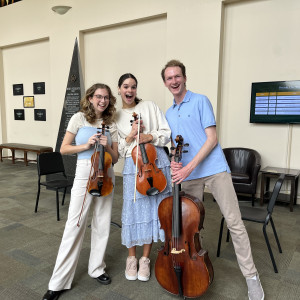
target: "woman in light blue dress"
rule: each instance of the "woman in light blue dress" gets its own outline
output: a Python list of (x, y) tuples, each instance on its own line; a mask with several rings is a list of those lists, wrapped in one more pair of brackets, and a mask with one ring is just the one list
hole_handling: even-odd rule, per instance
[[(118, 130), (118, 148), (120, 156), (125, 158), (123, 173), (123, 199), (122, 222), (122, 244), (128, 248), (128, 257), (126, 263), (125, 277), (129, 280), (136, 280), (147, 281), (150, 277), (150, 262), (149, 258), (152, 242), (164, 241), (164, 232), (160, 227), (160, 223), (158, 217), (158, 207), (161, 201), (171, 195), (172, 187), (170, 173), (170, 164), (169, 159), (163, 147), (170, 142), (171, 131), (163, 113), (153, 101), (143, 101), (137, 98), (137, 80), (132, 74), (128, 73), (121, 76), (118, 83), (119, 93), (122, 99), (122, 109), (116, 112), (116, 122)], [(137, 144), (138, 121), (134, 121), (132, 116), (134, 112), (141, 115), (141, 121), (139, 139), (139, 143), (150, 143), (155, 146), (157, 154), (156, 166), (161, 169), (165, 176), (167, 181), (166, 188), (157, 195), (151, 196), (140, 194), (137, 190), (135, 199), (134, 200), (136, 173), (136, 167), (131, 155), (132, 150)], [(136, 246), (143, 246), (143, 254), (138, 263), (136, 256)]]

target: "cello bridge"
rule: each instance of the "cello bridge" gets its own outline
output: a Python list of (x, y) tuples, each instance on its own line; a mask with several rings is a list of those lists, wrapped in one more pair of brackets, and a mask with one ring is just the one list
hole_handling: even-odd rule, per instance
[(186, 251), (184, 250), (186, 249), (176, 250), (176, 248), (172, 248), (171, 253), (174, 254), (180, 254)]

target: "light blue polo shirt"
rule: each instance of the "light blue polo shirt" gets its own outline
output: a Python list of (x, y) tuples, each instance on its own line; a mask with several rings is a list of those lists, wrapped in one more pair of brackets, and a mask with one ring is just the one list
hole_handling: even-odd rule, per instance
[[(184, 139), (184, 143), (188, 143), (189, 147), (184, 147), (183, 150), (187, 150), (188, 152), (182, 154), (182, 160), (183, 166), (187, 165), (198, 152), (205, 142), (207, 138), (205, 132), (205, 128), (216, 125), (215, 119), (212, 106), (208, 98), (204, 95), (194, 93), (188, 90), (182, 102), (178, 106), (174, 99), (173, 104), (166, 112), (166, 117), (172, 132), (172, 142), (176, 145), (175, 139), (177, 135), (181, 135)], [(218, 143), (208, 156), (201, 162), (185, 180), (191, 180), (213, 175), (222, 172), (226, 171), (230, 174), (230, 170), (221, 147)]]

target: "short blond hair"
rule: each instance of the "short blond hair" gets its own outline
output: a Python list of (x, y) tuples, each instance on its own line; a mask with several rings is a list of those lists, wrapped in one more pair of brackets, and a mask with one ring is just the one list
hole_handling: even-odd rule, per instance
[(186, 77), (186, 69), (183, 63), (182, 63), (178, 60), (172, 59), (174, 60), (171, 60), (167, 63), (163, 69), (162, 68), (161, 75), (164, 82), (165, 80), (165, 70), (169, 67), (179, 67), (181, 69), (183, 77)]

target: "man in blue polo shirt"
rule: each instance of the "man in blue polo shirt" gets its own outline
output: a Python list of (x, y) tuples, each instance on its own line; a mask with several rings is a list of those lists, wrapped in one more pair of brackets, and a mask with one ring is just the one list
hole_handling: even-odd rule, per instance
[(173, 160), (171, 163), (172, 175), (173, 181), (182, 186), (182, 190), (188, 191), (188, 193), (202, 199), (205, 185), (207, 186), (216, 200), (225, 219), (231, 234), (232, 239), (239, 266), (246, 280), (248, 287), (248, 296), (250, 300), (264, 300), (264, 294), (255, 265), (253, 261), (249, 239), (243, 222), (241, 218), (237, 197), (233, 186), (229, 168), (221, 147), (217, 139), (216, 124), (212, 106), (209, 100), (206, 96), (194, 93), (186, 89), (186, 79), (185, 67), (180, 61), (174, 60), (170, 60), (161, 71), (161, 75), (165, 85), (174, 97), (173, 105), (166, 111), (166, 117), (172, 132), (172, 143), (176, 145), (175, 139), (177, 135), (181, 135), (185, 142), (189, 144), (188, 152), (183, 155), (181, 162), (177, 163)]

